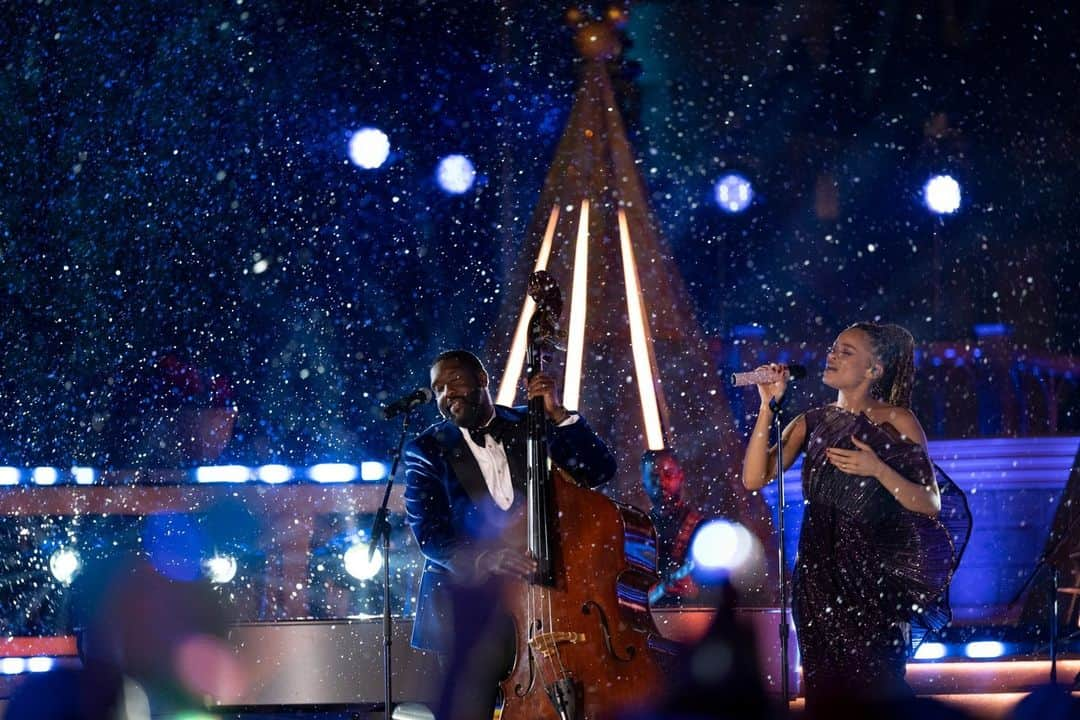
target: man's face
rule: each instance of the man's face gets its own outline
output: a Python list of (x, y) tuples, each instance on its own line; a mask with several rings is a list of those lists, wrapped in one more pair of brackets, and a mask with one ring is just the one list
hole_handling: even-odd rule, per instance
[(435, 396), (440, 413), (461, 428), (475, 428), (486, 422), (491, 416), (493, 408), (487, 385), (487, 378), (485, 373), (476, 374), (473, 369), (454, 359), (449, 359), (436, 363), (431, 369), (431, 388)]
[(684, 479), (684, 474), (676, 459), (671, 454), (660, 454), (651, 461), (644, 461), (643, 466), (643, 482), (644, 488), (651, 501), (655, 504), (680, 497)]

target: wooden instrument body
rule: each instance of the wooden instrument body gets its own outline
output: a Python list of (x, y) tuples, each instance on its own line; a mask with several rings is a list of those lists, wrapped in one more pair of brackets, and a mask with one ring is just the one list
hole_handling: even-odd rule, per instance
[(556, 468), (551, 472), (551, 502), (556, 509), (551, 548), (555, 583), (546, 586), (519, 579), (507, 583), (506, 608), (515, 624), (517, 643), (514, 665), (503, 684), (503, 719), (560, 719), (545, 687), (552, 681), (551, 668), (559, 669), (572, 680), (579, 719), (592, 720), (613, 714), (618, 708), (655, 698), (662, 682), (661, 671), (649, 641), (659, 636), (648, 608), (648, 591), (656, 582), (656, 533), (648, 516), (636, 508), (615, 502), (598, 492), (577, 485), (563, 470)]
[[(504, 602), (515, 628), (516, 651), (513, 666), (501, 685), (504, 720), (594, 720), (616, 713), (619, 708), (653, 697), (661, 684), (661, 670), (649, 644), (657, 634), (648, 608), (648, 591), (656, 582), (656, 534), (647, 515), (631, 507), (620, 505), (598, 492), (578, 486), (567, 472), (548, 464), (546, 437), (548, 422), (544, 396), (530, 397), (527, 421), (527, 462), (525, 526), (506, 539), (517, 542), (536, 560), (537, 570), (530, 578), (507, 581)], [(527, 372), (530, 379), (544, 370), (559, 334), (558, 319), (563, 304), (558, 286), (545, 271), (537, 271), (530, 277), (529, 294), (537, 306), (528, 328)]]

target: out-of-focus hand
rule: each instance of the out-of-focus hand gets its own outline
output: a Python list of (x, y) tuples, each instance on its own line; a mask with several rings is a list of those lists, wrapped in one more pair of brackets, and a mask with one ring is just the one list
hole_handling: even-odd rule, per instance
[(551, 421), (557, 424), (563, 422), (569, 416), (569, 412), (562, 405), (558, 395), (557, 385), (554, 377), (546, 373), (539, 372), (529, 379), (526, 387), (528, 400), (537, 397), (543, 397), (545, 411)]
[(497, 575), (525, 577), (535, 573), (538, 568), (536, 560), (527, 554), (515, 549), (505, 548), (486, 552), (480, 555), (476, 560), (477, 572), (481, 575)]

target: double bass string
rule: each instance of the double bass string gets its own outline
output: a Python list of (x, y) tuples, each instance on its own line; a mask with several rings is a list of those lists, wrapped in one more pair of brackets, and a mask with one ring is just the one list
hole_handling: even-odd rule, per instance
[[(541, 583), (528, 581), (528, 602), (531, 613), (529, 635), (531, 640), (537, 630), (537, 615), (541, 620), (540, 633), (554, 633), (554, 611), (548, 588)], [(553, 642), (550, 647), (552, 658), (540, 648), (538, 663), (540, 680), (545, 686), (554, 684), (557, 680), (564, 679), (568, 676), (557, 642)], [(544, 438), (546, 421), (541, 410), (537, 412), (530, 412), (527, 416), (528, 427), (530, 437)], [(536, 504), (545, 503), (550, 499), (539, 492), (539, 488), (529, 488), (530, 497)], [(538, 371), (543, 369), (543, 353), (536, 352), (536, 364)], [(548, 462), (544, 462), (538, 472), (550, 473)], [(550, 522), (550, 512), (538, 513), (546, 522)], [(545, 527), (539, 530), (550, 537), (549, 528)], [(536, 654), (530, 647), (530, 652), (535, 658)], [(540, 508), (531, 508), (533, 512)], [(535, 474), (532, 479), (537, 480)], [(552, 507), (544, 509), (550, 511)]]

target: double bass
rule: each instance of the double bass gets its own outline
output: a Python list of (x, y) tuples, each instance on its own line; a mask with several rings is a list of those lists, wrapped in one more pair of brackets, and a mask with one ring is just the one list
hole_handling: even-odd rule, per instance
[[(505, 603), (515, 627), (516, 650), (513, 667), (501, 684), (504, 720), (591, 720), (607, 716), (619, 708), (656, 697), (662, 677), (657, 655), (666, 651), (647, 607), (649, 590), (656, 582), (656, 533), (648, 516), (635, 508), (615, 502), (596, 491), (579, 486), (563, 468), (549, 466), (545, 437), (547, 422), (542, 396), (529, 401), (527, 421), (527, 455), (525, 544), (538, 566), (533, 576), (508, 583)], [(527, 369), (529, 376), (543, 370), (555, 346), (563, 299), (556, 282), (543, 270), (530, 276), (529, 293), (537, 307), (529, 323)]]

